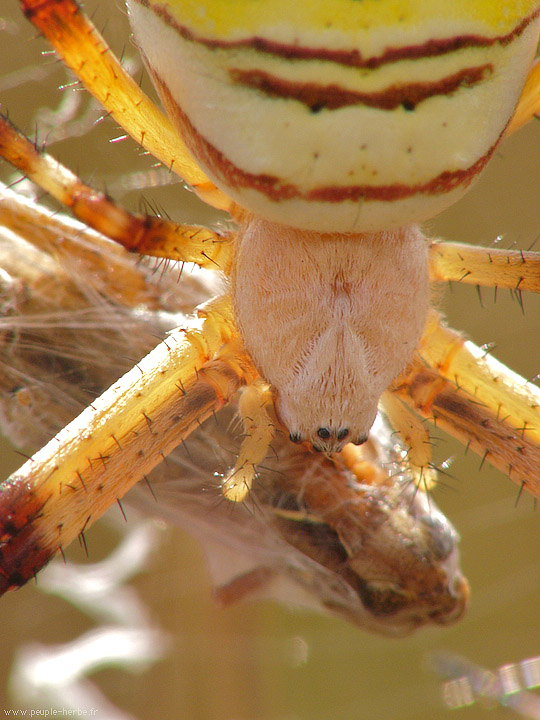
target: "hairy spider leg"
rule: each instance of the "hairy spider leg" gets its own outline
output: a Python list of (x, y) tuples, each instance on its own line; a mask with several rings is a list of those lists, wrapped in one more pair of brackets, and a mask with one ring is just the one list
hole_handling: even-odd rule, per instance
[[(59, 4), (64, 8), (68, 6), (69, 5), (74, 14), (79, 18), (80, 14), (78, 10), (76, 5), (72, 5), (71, 3), (65, 3), (63, 2)], [(45, 25), (47, 29), (51, 28), (53, 25), (49, 17), (45, 23)], [(45, 3), (44, 7), (50, 7), (50, 3)], [(96, 213), (94, 212), (90, 212), (90, 217)], [(149, 243), (155, 247), (155, 242)], [(163, 254), (163, 250), (161, 249), (159, 254)], [(76, 67), (78, 63), (74, 63), (74, 67)], [(83, 213), (81, 213), (81, 217), (85, 217)], [(177, 228), (180, 227), (186, 227), (184, 226), (176, 226)], [(105, 101), (109, 100), (107, 99), (109, 98), (105, 97)], [(148, 253), (148, 249), (143, 250)], [(101, 98), (103, 96), (100, 96), (100, 100)], [(139, 247), (141, 247), (140, 244)]]
[[(431, 458), (429, 434), (421, 419), (408, 410), (402, 401), (405, 393), (410, 392), (406, 403), (424, 418), (429, 418), (470, 447), (537, 496), (540, 491), (540, 474), (537, 469), (539, 457), (536, 445), (540, 440), (540, 393), (536, 387), (517, 375), (454, 331), (446, 329), (434, 312), (421, 340), (418, 352), (424, 364), (436, 371), (434, 376), (415, 361), (398, 393), (386, 392), (380, 400), (388, 419), (409, 448), (408, 461), (419, 482), (429, 487), (433, 480), (430, 467)], [(434, 282), (456, 281), (474, 285), (540, 292), (540, 253), (536, 252), (475, 246), (448, 241), (432, 241), (429, 253), (430, 278)], [(455, 385), (454, 392), (482, 403), (484, 408), (482, 417), (471, 408), (460, 416), (450, 412), (444, 419), (432, 411), (432, 398), (427, 403), (419, 393), (418, 382), (428, 382), (430, 389), (428, 396), (437, 396), (437, 382), (441, 381), (445, 399), (449, 397), (449, 382)], [(479, 418), (482, 428), (479, 437), (463, 419), (474, 416)], [(522, 439), (526, 432), (528, 446), (522, 448)]]
[(432, 280), (441, 282), (452, 281), (487, 287), (499, 287), (517, 291), (525, 291), (540, 292), (540, 253), (532, 251), (514, 250), (476, 246), (448, 241), (433, 241), (430, 248), (429, 259), (430, 276)]
[(26, 16), (51, 44), (68, 67), (72, 69), (90, 92), (134, 140), (192, 187), (206, 203), (221, 209), (230, 210), (233, 202), (209, 180), (192, 158), (184, 143), (170, 122), (126, 72), (97, 29), (74, 0), (21, 0), (21, 6)]
[(244, 427), (245, 436), (235, 465), (224, 480), (222, 484), (223, 493), (227, 499), (236, 502), (241, 502), (246, 498), (250, 491), (257, 467), (265, 458), (274, 434), (275, 425), (268, 411), (273, 405), (273, 396), (270, 386), (260, 378), (250, 386), (242, 390), (238, 408)]
[[(430, 473), (431, 445), (428, 432), (420, 418), (429, 419), (475, 451), (536, 496), (540, 496), (540, 474), (538, 470), (540, 459), (540, 393), (537, 387), (517, 375), (455, 331), (445, 327), (437, 314), (433, 312), (420, 343), (417, 357), (406, 373), (393, 384), (391, 391), (384, 394), (381, 401), (386, 414), (409, 448), (408, 459), (419, 483), (427, 487), (434, 481)], [(474, 285), (540, 292), (540, 252), (480, 247), (461, 243), (433, 241), (430, 247), (429, 264), (431, 280), (435, 282), (457, 281)]]
[(231, 312), (225, 298), (207, 304), (186, 328), (176, 328), (148, 355), (97, 399), (6, 481), (1, 485), (0, 524), (2, 531), (2, 556), (0, 562), (0, 591), (22, 584), (39, 570), (59, 549), (68, 544), (152, 469), (200, 423), (226, 404), (242, 385), (253, 381), (256, 373), (247, 356), (242, 354), (230, 333), (226, 317)]
[[(111, 298), (115, 302), (128, 307), (139, 304), (156, 309), (161, 308), (161, 289), (145, 282), (139, 268), (126, 261), (127, 252), (124, 248), (93, 232), (86, 225), (78, 224), (79, 234), (74, 231), (73, 225), (76, 221), (70, 219), (71, 225), (66, 224), (65, 216), (60, 216), (29, 199), (0, 184), (0, 226), (19, 236), (32, 239), (33, 246), (54, 257), (60, 262), (65, 258), (67, 263), (76, 254), (81, 265), (92, 269), (92, 289), (87, 292), (98, 292), (100, 297)], [(18, 275), (18, 258), (4, 253), (1, 260), (1, 268), (8, 272), (14, 271)], [(51, 282), (46, 290), (52, 308), (58, 293), (61, 298), (65, 291)], [(92, 244), (81, 241), (82, 230), (88, 235), (92, 232)], [(28, 259), (28, 273), (32, 272), (32, 259)], [(67, 308), (67, 301), (63, 299), (60, 305)], [(58, 243), (58, 237), (62, 237), (62, 243)]]
[(405, 404), (479, 454), (482, 458), (508, 475), (512, 480), (535, 496), (540, 498), (540, 389), (515, 373), (456, 331), (445, 326), (436, 312), (432, 311), (416, 355), (406, 372), (394, 381), (390, 388)]
[(390, 424), (398, 434), (407, 450), (407, 461), (416, 486), (427, 490), (435, 486), (437, 479), (437, 473), (432, 464), (432, 442), (429, 430), (421, 417), (410, 409), (396, 394), (387, 390), (383, 394), (379, 403)]
[[(540, 392), (537, 387), (514, 373), (491, 356), (443, 325), (434, 313), (422, 339), (419, 352), (426, 363), (437, 370), (445, 381), (440, 388), (441, 395), (432, 408), (431, 399), (425, 404), (418, 393), (419, 377), (431, 388), (426, 397), (433, 393), (435, 388), (419, 368), (420, 376), (409, 382), (411, 388), (416, 383), (417, 387), (411, 392), (418, 411), (425, 416), (427, 408), (431, 409), (438, 424), (481, 454), (486, 459), (536, 496), (540, 496), (540, 454), (538, 448), (540, 441)], [(518, 292), (525, 291), (540, 292), (540, 252), (472, 246), (460, 243), (434, 241), (430, 248), (429, 262), (431, 279), (435, 281), (456, 281), (486, 287), (506, 288)], [(465, 412), (458, 410), (465, 394), (477, 401)], [(451, 391), (446, 380), (454, 384), (455, 389)], [(455, 405), (451, 407), (449, 396), (454, 397)]]
[[(103, 194), (86, 185), (74, 174), (46, 153), (38, 150), (27, 138), (16, 130), (6, 118), (0, 115), (0, 154), (74, 213), (77, 218), (130, 251), (171, 260), (195, 263), (201, 267), (220, 270), (228, 275), (231, 268), (233, 233), (219, 234), (205, 227), (177, 224), (151, 216), (133, 215), (121, 208)], [(264, 459), (273, 435), (273, 423), (265, 409), (272, 403), (270, 391), (261, 383), (239, 403), (239, 411), (242, 417), (246, 436), (238, 460), (224, 485), (224, 493), (230, 500), (241, 501), (247, 495), (257, 465)], [(254, 402), (248, 399), (255, 393), (261, 397)], [(233, 329), (234, 321), (229, 313), (227, 321)]]
[(228, 275), (232, 252), (232, 233), (220, 234), (202, 226), (178, 224), (152, 216), (131, 214), (118, 206), (104, 194), (86, 185), (73, 173), (49, 155), (37, 149), (26, 137), (16, 130), (6, 117), (0, 115), (0, 155), (40, 186), (62, 204), (69, 208), (78, 219), (133, 252), (183, 262), (192, 262), (202, 267), (221, 270)]

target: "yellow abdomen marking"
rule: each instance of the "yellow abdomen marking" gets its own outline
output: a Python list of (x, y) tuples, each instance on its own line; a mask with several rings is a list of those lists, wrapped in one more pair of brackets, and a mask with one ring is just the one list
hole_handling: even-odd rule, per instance
[(178, 0), (158, 3), (151, 0), (128, 0), (135, 35), (166, 105), (203, 170), (239, 204), (264, 217), (293, 226), (321, 231), (359, 232), (428, 219), (460, 197), (486, 164), (512, 115), (536, 47), (539, 25), (540, 0), (459, 0), (450, 3), (445, 0), (248, 0)]
[(232, 40), (248, 36), (271, 36), (296, 32), (298, 38), (310, 33), (321, 35), (339, 32), (352, 38), (356, 32), (380, 30), (386, 35), (390, 30), (423, 32), (430, 23), (443, 29), (451, 23), (472, 32), (503, 34), (512, 31), (516, 24), (533, 12), (538, 6), (536, 0), (448, 0), (321, 0), (250, 0), (170, 0), (158, 4), (165, 7), (185, 25), (202, 36), (223, 40)]

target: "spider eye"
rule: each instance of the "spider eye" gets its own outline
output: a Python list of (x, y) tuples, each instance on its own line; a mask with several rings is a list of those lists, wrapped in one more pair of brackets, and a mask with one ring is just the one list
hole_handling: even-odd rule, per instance
[(325, 427), (322, 427), (317, 430), (317, 434), (319, 438), (325, 440), (330, 438), (331, 434), (329, 429)]
[(342, 440), (346, 438), (349, 434), (349, 430), (348, 428), (344, 428), (337, 431), (337, 438), (338, 440)]
[(300, 434), (295, 432), (291, 432), (289, 435), (290, 442), (297, 443), (301, 442), (302, 439)]
[(368, 439), (368, 434), (363, 434), (365, 435), (360, 436), (354, 440), (354, 444), (357, 445), (361, 445), (365, 443)]

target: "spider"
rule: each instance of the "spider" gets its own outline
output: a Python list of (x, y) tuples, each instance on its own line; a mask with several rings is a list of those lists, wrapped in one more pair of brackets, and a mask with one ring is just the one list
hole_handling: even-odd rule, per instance
[[(234, 403), (220, 413), (219, 424), (212, 420), (191, 433), (187, 449), (172, 453), (148, 482), (129, 502), (170, 520), (177, 512), (205, 546), (230, 547), (236, 552), (231, 572), (208, 552), (212, 567), (217, 568), (217, 595), (224, 604), (248, 598), (256, 590), (269, 590), (275, 577), (289, 579), (288, 604), (294, 604), (299, 585), (321, 609), (331, 610), (364, 628), (399, 636), (429, 622), (448, 623), (461, 616), (469, 593), (459, 567), (456, 532), (424, 492), (418, 492), (403, 454), (380, 418), (363, 448), (350, 447), (334, 460), (291, 443), (282, 432), (273, 441), (273, 453), (260, 469), (250, 495), (254, 505), (237, 505), (233, 514), (229, 503), (220, 502), (220, 488), (207, 479), (226, 470), (230, 457), (239, 451), (229, 429), (235, 410)], [(212, 284), (207, 272), (178, 281), (172, 270), (161, 275), (158, 283), (151, 268), (136, 263), (136, 259), (68, 219), (4, 190), (0, 213), (7, 225), (18, 230), (16, 238), (7, 236), (0, 244), (4, 270), (10, 279), (2, 294), (7, 319), (0, 326), (4, 338), (0, 387), (12, 403), (0, 401), (3, 423), (18, 446), (38, 447), (66, 422), (66, 415), (85, 405), (87, 394), (97, 394), (115, 380), (121, 358), (144, 356), (159, 334), (187, 320), (183, 309), (192, 310), (193, 303), (212, 295)], [(119, 277), (130, 293), (119, 293), (115, 285)], [(41, 239), (35, 225), (48, 228)], [(32, 257), (28, 268), (21, 256)], [(54, 278), (54, 291), (49, 290), (51, 274)], [(31, 255), (22, 238), (33, 246)]]
[[(499, 137), (527, 121), (535, 112), (536, 75), (532, 70), (515, 117), (508, 126), (532, 60), (540, 21), (538, 1), (479, 8), (480, 20), (472, 22), (462, 7), (449, 11), (449, 22), (462, 20), (455, 35), (433, 39), (429, 33), (446, 5), (414, 4), (409, 17), (397, 15), (393, 3), (360, 6), (349, 0), (317, 4), (311, 17), (303, 4), (289, 7), (293, 17), (278, 30), (257, 25), (245, 5), (223, 14), (219, 3), (183, 3), (129, 3), (135, 35), (164, 102), (201, 166), (216, 180), (216, 186), (193, 160), (171, 125), (127, 76), (74, 2), (23, 2), (27, 14), (111, 114), (147, 149), (184, 178), (207, 203), (230, 212), (236, 230), (219, 232), (126, 213), (28, 143), (4, 121), (0, 143), (3, 155), (88, 223), (132, 251), (221, 269), (231, 280), (231, 293), (199, 307), (197, 321), (177, 330), (6, 482), (2, 491), (6, 513), (2, 569), (5, 588), (20, 585), (142, 477), (199, 424), (230, 401), (241, 386), (247, 386), (238, 403), (246, 433), (236, 464), (223, 483), (226, 497), (242, 501), (249, 492), (256, 467), (265, 457), (276, 426), (287, 431), (291, 441), (325, 454), (340, 453), (347, 442), (365, 443), (379, 402), (410, 448), (407, 457), (421, 479), (430, 475), (429, 435), (420, 417), (432, 419), (485, 456), (518, 483), (538, 495), (537, 390), (443, 324), (435, 311), (428, 312), (428, 265), (431, 278), (535, 290), (538, 255), (427, 241), (413, 225), (395, 230), (395, 225), (426, 219), (460, 196), (491, 155)], [(390, 117), (383, 150), (403, 164), (370, 158), (374, 145), (362, 142), (340, 183), (333, 176), (348, 159), (348, 137), (332, 125), (336, 117), (367, 108), (376, 118), (368, 134), (379, 130), (379, 119)], [(441, 127), (470, 136), (468, 149), (458, 146), (464, 162), (453, 171), (445, 169), (446, 158), (423, 144), (434, 110), (416, 125), (416, 119), (435, 96), (456, 116), (442, 114)], [(346, 52), (337, 40), (347, 34), (353, 5), (359, 21), (351, 26), (369, 45)], [(182, 89), (166, 58), (189, 51)], [(193, 89), (206, 82), (202, 115), (192, 115)], [(443, 80), (429, 82), (421, 75), (450, 57)], [(240, 167), (240, 136), (260, 166)], [(483, 92), (494, 94), (493, 127), (484, 131), (488, 99)], [(396, 170), (393, 182), (361, 179), (355, 172), (376, 176)], [(411, 167), (421, 173), (431, 161), (429, 180), (410, 182)], [(288, 18), (287, 7), (267, 2), (271, 17)], [(253, 106), (230, 100), (236, 90), (253, 98)], [(411, 83), (399, 76), (401, 66), (420, 72)], [(276, 125), (274, 111), (291, 107), (291, 117)], [(282, 169), (294, 160), (297, 168), (278, 179), (275, 160)], [(264, 63), (255, 70), (250, 63), (250, 52), (260, 53)], [(388, 91), (372, 90), (379, 72)], [(298, 114), (308, 119), (309, 133), (297, 125)], [(413, 41), (397, 41), (405, 25)], [(355, 87), (356, 77), (367, 77), (366, 89)], [(325, 128), (333, 142), (317, 144)], [(212, 121), (218, 130), (215, 140), (207, 138)], [(360, 26), (368, 20), (373, 32), (364, 36)], [(272, 142), (274, 157), (258, 142)], [(412, 129), (403, 136), (394, 120)], [(293, 42), (292, 31), (307, 31)], [(462, 114), (471, 122), (464, 134)], [(471, 52), (480, 64), (468, 65)], [(435, 133), (435, 148), (445, 145)], [(327, 172), (330, 185), (319, 185)], [(462, 56), (467, 66), (452, 64)]]

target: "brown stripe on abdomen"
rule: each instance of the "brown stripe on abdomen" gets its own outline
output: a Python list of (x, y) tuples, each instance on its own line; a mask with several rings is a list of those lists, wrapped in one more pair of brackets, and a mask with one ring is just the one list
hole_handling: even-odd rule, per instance
[(429, 181), (413, 184), (396, 183), (387, 185), (370, 185), (332, 186), (316, 188), (300, 196), (303, 200), (335, 203), (346, 201), (353, 201), (358, 202), (362, 200), (391, 202), (405, 199), (419, 194), (431, 196), (445, 194), (460, 187), (467, 188), (483, 169), (491, 157), (498, 143), (496, 143), (469, 168), (450, 171), (444, 171)]
[(274, 202), (298, 199), (310, 202), (325, 202), (330, 203), (370, 201), (390, 202), (405, 199), (419, 194), (428, 195), (441, 195), (460, 187), (467, 188), (482, 170), (492, 155), (499, 140), (468, 168), (444, 171), (430, 180), (414, 184), (396, 183), (385, 185), (330, 185), (303, 191), (296, 185), (269, 174), (259, 174), (247, 172), (233, 163), (201, 134), (197, 130), (184, 112), (175, 101), (166, 85), (157, 74), (152, 73), (153, 80), (160, 93), (164, 104), (170, 116), (176, 122), (189, 149), (206, 167), (228, 187), (240, 189), (244, 188), (258, 191)]
[(490, 63), (481, 66), (465, 68), (453, 74), (432, 82), (418, 82), (394, 84), (381, 91), (375, 92), (360, 92), (346, 89), (334, 84), (325, 85), (309, 82), (290, 81), (260, 70), (231, 69), (228, 74), (235, 83), (257, 90), (271, 97), (295, 100), (305, 105), (314, 113), (323, 109), (334, 110), (348, 106), (362, 105), (383, 110), (393, 110), (401, 106), (408, 110), (412, 110), (421, 102), (435, 96), (452, 94), (461, 88), (470, 88), (481, 82), (492, 74), (494, 69)]
[(168, 25), (173, 28), (186, 40), (198, 43), (209, 48), (235, 49), (250, 48), (259, 53), (264, 53), (287, 60), (323, 60), (346, 66), (371, 69), (376, 69), (384, 65), (405, 60), (423, 59), (447, 55), (467, 48), (490, 47), (494, 45), (508, 45), (521, 35), (540, 14), (540, 8), (536, 8), (531, 14), (523, 19), (507, 34), (492, 36), (477, 34), (466, 34), (430, 39), (423, 43), (386, 48), (380, 55), (366, 57), (357, 49), (341, 50), (278, 42), (261, 36), (246, 37), (240, 40), (219, 40), (198, 35), (186, 26), (179, 23), (166, 7), (152, 4), (147, 0), (134, 0), (158, 16)]

